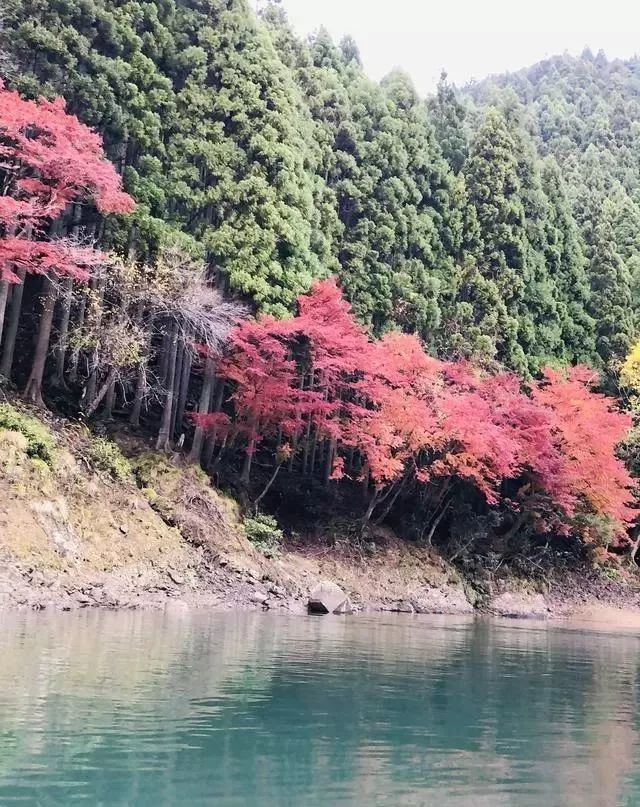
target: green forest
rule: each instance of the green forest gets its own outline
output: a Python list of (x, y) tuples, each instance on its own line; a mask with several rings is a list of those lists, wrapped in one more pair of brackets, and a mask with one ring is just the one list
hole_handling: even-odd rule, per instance
[[(456, 88), (443, 73), (434, 95), (422, 99), (406, 74), (396, 69), (377, 84), (365, 75), (355, 40), (333, 41), (324, 29), (305, 39), (294, 34), (278, 2), (267, 2), (257, 14), (245, 0), (0, 0), (0, 77), (24, 99), (64, 98), (67, 112), (97, 132), (135, 207), (89, 204), (78, 196), (50, 221), (41, 239), (70, 238), (114, 255), (109, 271), (89, 277), (24, 268), (0, 284), (2, 323), (0, 372), (12, 387), (68, 415), (121, 422), (155, 437), (157, 449), (183, 451), (217, 476), (249, 489), (254, 506), (270, 500), (277, 509), (287, 477), (324, 507), (336, 504), (381, 520), (407, 508), (416, 514), (412, 535), (430, 539), (479, 528), (499, 535), (502, 544), (550, 532), (613, 546), (618, 523), (632, 528), (630, 492), (635, 453), (633, 438), (614, 454), (634, 416), (640, 363), (632, 352), (640, 333), (640, 60), (610, 61), (603, 54), (559, 55), (527, 69)], [(274, 382), (257, 408), (255, 387), (248, 391), (247, 370), (258, 367)], [(401, 356), (424, 369), (431, 393), (399, 365)], [(217, 358), (231, 328), (243, 321), (231, 358)], [(461, 433), (464, 418), (478, 420), (473, 436)], [(544, 445), (528, 434), (537, 428), (552, 435)], [(437, 430), (456, 435), (456, 449), (443, 442)], [(607, 395), (617, 395), (627, 413), (615, 412)], [(508, 428), (530, 436), (507, 443)], [(602, 436), (601, 445), (587, 446), (590, 432)], [(370, 412), (387, 413), (375, 425)], [(480, 447), (480, 431), (493, 443)]]

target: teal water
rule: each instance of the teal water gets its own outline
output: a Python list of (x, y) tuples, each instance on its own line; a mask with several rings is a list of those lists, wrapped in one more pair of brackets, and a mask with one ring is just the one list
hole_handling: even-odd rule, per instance
[(317, 618), (234, 615), (83, 612), (79, 614), (3, 616), (0, 625), (0, 805), (217, 805), (301, 805), (512, 805), (579, 806), (640, 805), (640, 781), (637, 698), (640, 639), (634, 635), (612, 635), (536, 625), (404, 616)]

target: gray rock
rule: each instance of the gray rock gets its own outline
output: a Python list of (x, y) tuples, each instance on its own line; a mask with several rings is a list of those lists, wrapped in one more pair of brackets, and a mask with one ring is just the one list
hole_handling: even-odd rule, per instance
[(390, 610), (400, 613), (415, 613), (415, 609), (413, 604), (411, 602), (402, 600), (396, 603)]
[(184, 585), (185, 581), (184, 577), (179, 574), (171, 569), (169, 569), (168, 574), (171, 580), (177, 585)]
[(344, 614), (352, 612), (352, 607), (349, 599), (345, 592), (335, 583), (331, 581), (321, 581), (310, 593), (308, 603), (308, 612), (314, 614)]
[(349, 614), (353, 613), (353, 605), (348, 597), (331, 613), (338, 615)]
[(416, 614), (440, 614), (463, 615), (473, 613), (474, 609), (472, 605), (468, 600), (462, 588), (445, 586), (444, 588), (426, 588), (412, 592), (410, 601)]
[(536, 594), (504, 592), (492, 600), (489, 604), (488, 610), (493, 614), (499, 616), (513, 618), (528, 618), (537, 619), (549, 617), (549, 608), (542, 594)]

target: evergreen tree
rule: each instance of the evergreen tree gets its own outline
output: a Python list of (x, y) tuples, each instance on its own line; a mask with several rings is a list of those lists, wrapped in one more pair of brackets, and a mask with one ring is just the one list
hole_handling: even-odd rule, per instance
[[(156, 244), (166, 230), (170, 218), (167, 203), (166, 144), (171, 139), (175, 117), (175, 101), (171, 81), (159, 66), (172, 53), (174, 46), (170, 28), (175, 8), (173, 0), (150, 3), (96, 0), (85, 3), (70, 3), (59, 0), (44, 4), (35, 0), (7, 0), (3, 5), (4, 28), (0, 32), (0, 46), (7, 49), (18, 68), (11, 76), (12, 83), (28, 97), (64, 95), (69, 110), (102, 134), (106, 151), (124, 177), (126, 189), (138, 199), (134, 230), (142, 231)], [(132, 233), (128, 225), (124, 231), (112, 230), (110, 238), (126, 247)]]
[[(477, 295), (472, 288), (468, 293), (474, 296), (475, 318), (482, 332), (488, 335), (496, 345), (497, 357), (513, 368), (523, 372), (527, 369), (526, 357), (518, 339), (521, 335), (518, 317), (527, 284), (530, 278), (530, 269), (527, 263), (528, 249), (525, 227), (525, 216), (516, 156), (516, 145), (503, 116), (497, 109), (491, 109), (471, 145), (469, 157), (464, 167), (464, 171), (470, 202), (475, 209), (480, 233), (477, 257), (479, 273), (492, 284), (491, 294)], [(495, 300), (495, 306), (485, 307), (490, 300)]]
[(606, 198), (594, 227), (595, 241), (590, 268), (590, 278), (592, 291), (591, 302), (591, 312), (596, 321), (596, 347), (599, 355), (606, 366), (616, 359), (621, 360), (627, 355), (633, 343), (635, 334), (631, 291), (632, 279), (616, 244), (614, 225), (616, 214), (615, 204)]
[(566, 189), (558, 164), (552, 156), (544, 161), (541, 175), (543, 188), (549, 203), (545, 257), (549, 275), (554, 279), (557, 296), (558, 315), (561, 329), (562, 352), (561, 358), (571, 363), (592, 362), (595, 357), (595, 321), (589, 314), (590, 300), (590, 290), (583, 245), (577, 225), (573, 217)]
[(551, 208), (543, 189), (540, 169), (535, 150), (530, 138), (524, 130), (522, 107), (518, 104), (507, 112), (510, 130), (515, 146), (516, 166), (524, 214), (526, 246), (524, 275), (525, 287), (518, 311), (519, 329), (519, 342), (527, 358), (528, 366), (532, 372), (537, 373), (556, 358), (563, 357), (562, 332), (558, 307), (559, 295), (556, 276), (550, 271), (548, 256), (552, 234), (550, 226)]
[(428, 102), (429, 113), (434, 126), (436, 138), (445, 157), (455, 174), (459, 173), (466, 159), (468, 151), (468, 143), (465, 128), (466, 112), (465, 108), (458, 98), (454, 87), (448, 81), (446, 72), (443, 71), (438, 82), (436, 93)]
[(283, 316), (330, 261), (322, 244), (312, 238), (318, 220), (314, 206), (314, 184), (307, 146), (311, 131), (299, 109), (301, 103), (289, 71), (277, 56), (267, 30), (253, 18), (244, 2), (183, 2), (177, 12), (175, 25), (177, 90), (176, 104), (181, 128), (170, 146), (170, 180), (175, 189), (175, 205), (179, 216), (204, 244), (209, 262), (219, 270), (232, 289), (250, 296), (262, 310)]

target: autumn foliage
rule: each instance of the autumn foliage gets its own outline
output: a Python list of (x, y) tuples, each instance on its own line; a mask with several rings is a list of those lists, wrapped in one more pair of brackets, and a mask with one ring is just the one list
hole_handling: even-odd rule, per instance
[(630, 425), (629, 417), (614, 408), (611, 400), (593, 390), (594, 373), (580, 366), (564, 373), (548, 370), (541, 380), (526, 385), (512, 373), (488, 374), (467, 363), (447, 363), (430, 356), (414, 336), (392, 332), (375, 342), (356, 321), (334, 280), (317, 283), (309, 294), (300, 298), (298, 315), (284, 322), (265, 317), (243, 323), (233, 332), (230, 351), (218, 367), (218, 375), (227, 381), (227, 392), (220, 412), (197, 417), (222, 447), (242, 447), (245, 453), (244, 476), (248, 482), (252, 457), (259, 451), (273, 457), (275, 470), (286, 463), (292, 472), (323, 478), (328, 484), (352, 481), (366, 485), (369, 491), (368, 517), (386, 512), (397, 496), (411, 488), (438, 491), (439, 498), (462, 485), (476, 490), (489, 506), (506, 508), (538, 530), (568, 531), (578, 512), (611, 519), (620, 533), (634, 517), (632, 479), (614, 451)]
[(8, 90), (0, 83), (0, 223), (3, 235), (0, 239), (0, 279), (14, 283), (20, 282), (19, 269), (28, 274), (56, 274), (82, 280), (88, 278), (88, 269), (105, 258), (93, 249), (80, 246), (67, 239), (45, 239), (47, 226), (63, 214), (72, 202), (91, 201), (101, 213), (126, 213), (134, 209), (133, 199), (121, 190), (120, 178), (112, 165), (104, 156), (101, 137), (64, 110), (64, 102), (60, 99), (53, 101), (42, 99), (36, 102), (24, 99), (17, 93)]

